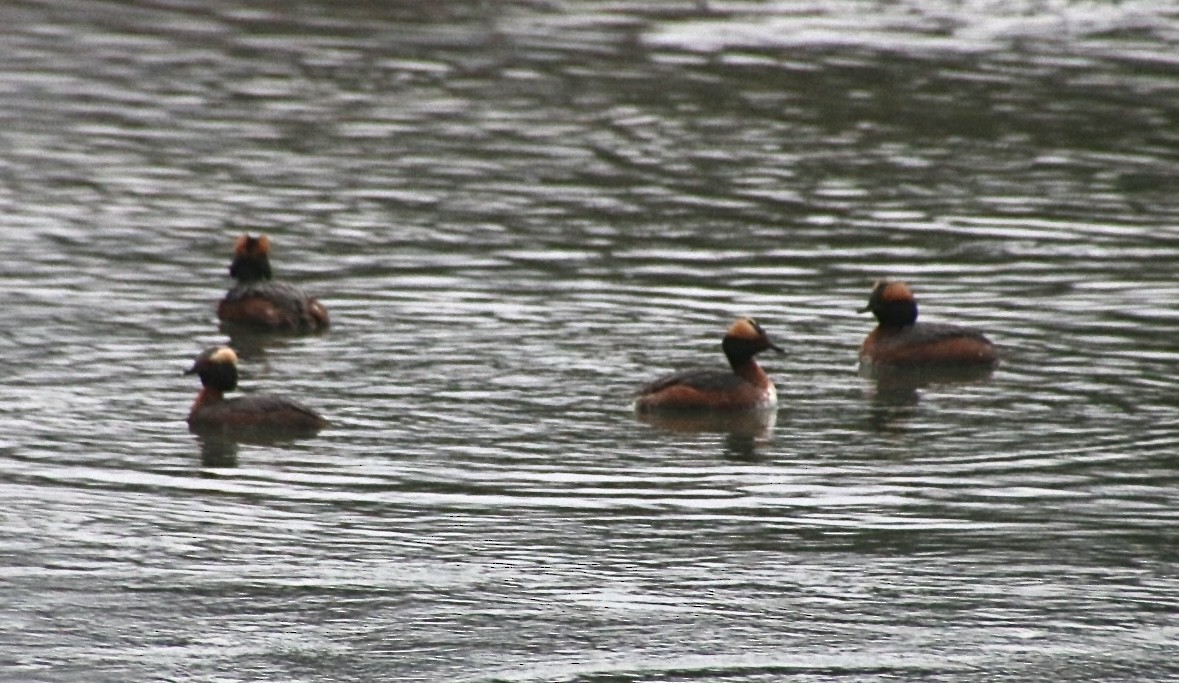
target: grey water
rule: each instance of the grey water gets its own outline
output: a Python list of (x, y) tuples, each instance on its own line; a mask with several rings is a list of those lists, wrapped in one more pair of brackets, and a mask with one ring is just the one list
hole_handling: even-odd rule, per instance
[[(1179, 461), (1179, 280), (1179, 7), (1132, 1), (697, 2), (693, 1), (213, 2), (25, 0), (0, 7), (0, 681), (1165, 681), (1179, 676)], [(763, 360), (781, 396), (775, 419), (758, 428), (640, 423), (629, 408), (636, 387), (677, 367), (723, 363), (718, 340), (733, 317), (752, 314), (789, 353)], [(856, 350), (873, 321), (858, 313), (876, 277), (909, 281), (928, 320), (975, 325), (1000, 345), (1003, 363), (987, 378), (893, 383), (857, 373)], [(308, 440), (208, 443), (189, 433), (183, 421), (198, 385), (181, 374), (201, 348), (221, 342), (240, 350), (243, 389), (291, 395), (325, 413), (333, 427)], [(227, 336), (214, 317), (236, 235), (270, 234), (276, 274), (315, 293), (333, 314), (329, 333), (304, 337)]]

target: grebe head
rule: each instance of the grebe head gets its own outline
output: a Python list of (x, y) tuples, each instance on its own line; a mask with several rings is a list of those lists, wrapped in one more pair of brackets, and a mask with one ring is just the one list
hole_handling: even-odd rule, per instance
[(235, 244), (234, 258), (229, 268), (230, 276), (242, 281), (253, 281), (270, 279), (272, 274), (268, 256), (270, 251), (270, 239), (264, 235), (253, 237), (247, 233), (238, 238)]
[(772, 349), (781, 354), (784, 350), (772, 342), (765, 331), (753, 318), (743, 317), (738, 319), (730, 326), (722, 342), (722, 348), (730, 363), (735, 365), (745, 361), (762, 351)]
[(872, 312), (882, 326), (901, 327), (913, 324), (917, 320), (918, 310), (916, 301), (912, 292), (904, 282), (884, 280), (879, 280), (875, 284), (867, 305), (857, 312)]
[(195, 374), (199, 376), (203, 386), (225, 391), (229, 391), (235, 388), (238, 380), (237, 365), (237, 355), (231, 348), (223, 346), (216, 346), (207, 349), (197, 356), (192, 366), (184, 374), (188, 375)]

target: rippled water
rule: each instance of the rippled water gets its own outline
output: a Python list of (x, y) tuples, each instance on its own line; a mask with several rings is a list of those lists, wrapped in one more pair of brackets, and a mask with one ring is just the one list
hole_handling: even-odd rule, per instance
[[(607, 2), (257, 3), (19, 2), (0, 7), (0, 205), (0, 285), (7, 321), (0, 329), (0, 676), (3, 680), (576, 681), (1171, 680), (1179, 631), (1177, 419), (1179, 208), (1179, 11), (1147, 2), (673, 3)], [(633, 388), (674, 367), (722, 361), (718, 338), (734, 315), (753, 314), (790, 353), (766, 360), (783, 403), (767, 435), (676, 429), (639, 423), (628, 407)], [(921, 297), (923, 317), (983, 327), (1003, 349), (1004, 364), (986, 381), (895, 384), (858, 375), (855, 350), (872, 322), (855, 312), (879, 275), (906, 278)], [(227, 341), (241, 350), (244, 388), (292, 394), (330, 416), (333, 429), (294, 443), (202, 444), (183, 424), (197, 385), (181, 373), (204, 345)], [(214, 320), (234, 237), (247, 228), (272, 235), (277, 273), (317, 294), (332, 311), (333, 330), (312, 338), (225, 338)]]

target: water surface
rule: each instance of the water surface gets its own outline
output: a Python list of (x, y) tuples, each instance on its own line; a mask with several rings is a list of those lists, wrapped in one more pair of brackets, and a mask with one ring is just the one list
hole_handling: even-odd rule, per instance
[[(1176, 640), (1177, 340), (1179, 16), (1153, 4), (921, 2), (893, 6), (852, 3), (357, 3), (18, 2), (0, 9), (6, 58), (0, 68), (0, 295), (6, 300), (0, 376), (0, 677), (5, 680), (560, 681), (1172, 680)], [(766, 434), (665, 429), (635, 420), (628, 402), (635, 387), (675, 367), (722, 362), (718, 340), (735, 315), (754, 314), (789, 354), (766, 360), (782, 404)], [(985, 380), (895, 384), (858, 375), (855, 351), (872, 322), (856, 313), (877, 276), (906, 278), (920, 297), (923, 318), (979, 326), (1003, 349), (1003, 364)], [(325, 412), (334, 426), (311, 440), (212, 447), (188, 433), (183, 420), (197, 386), (181, 373), (205, 345), (230, 341), (242, 352), (243, 389), (287, 393)], [(317, 294), (333, 313), (330, 333), (302, 338), (226, 337), (214, 318), (235, 236), (248, 229), (271, 235), (277, 274)]]

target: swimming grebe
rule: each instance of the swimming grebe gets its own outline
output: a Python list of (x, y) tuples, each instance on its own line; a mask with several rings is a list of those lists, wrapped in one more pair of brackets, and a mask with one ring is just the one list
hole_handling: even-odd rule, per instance
[(328, 422), (311, 409), (293, 400), (279, 396), (260, 394), (248, 394), (229, 399), (224, 399), (224, 393), (236, 388), (238, 378), (236, 353), (228, 346), (210, 347), (197, 356), (192, 367), (183, 374), (198, 374), (203, 387), (192, 405), (187, 421), (193, 431), (219, 430), (266, 430), (313, 433), (327, 426)]
[(777, 402), (776, 388), (754, 358), (757, 353), (769, 349), (784, 353), (782, 349), (771, 342), (767, 334), (755, 320), (743, 317), (738, 319), (731, 325), (722, 341), (722, 347), (731, 367), (730, 371), (710, 369), (688, 370), (674, 373), (652, 382), (639, 390), (635, 403), (636, 410), (641, 413), (657, 411), (732, 411), (774, 407)]
[(266, 235), (255, 237), (245, 234), (236, 240), (234, 256), (228, 272), (238, 281), (218, 305), (217, 312), (219, 319), (226, 322), (273, 330), (303, 332), (324, 330), (330, 325), (326, 308), (314, 298), (291, 284), (273, 281), (269, 260), (270, 240)]
[(981, 332), (968, 328), (947, 324), (917, 322), (917, 304), (913, 293), (904, 282), (883, 280), (877, 282), (866, 306), (858, 312), (872, 312), (878, 321), (878, 326), (864, 339), (859, 355), (862, 364), (907, 367), (987, 366), (997, 364), (998, 356), (995, 347)]

